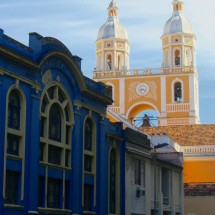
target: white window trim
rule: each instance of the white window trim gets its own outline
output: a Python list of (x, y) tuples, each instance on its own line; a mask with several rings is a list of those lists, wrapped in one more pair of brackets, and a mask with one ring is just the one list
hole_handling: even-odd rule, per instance
[[(184, 84), (182, 80), (178, 78), (175, 78), (172, 82), (172, 88), (171, 86), (172, 90), (172, 103), (183, 103), (184, 101)], [(182, 90), (181, 88), (182, 92), (182, 98), (181, 102), (179, 102), (175, 101), (175, 97), (174, 99), (175, 95), (175, 88), (174, 90), (175, 85), (177, 82), (181, 83), (181, 86)]]
[[(40, 137), (40, 144), (44, 142), (46, 148), (44, 161), (40, 161), (39, 163), (45, 166), (46, 171), (45, 174), (45, 196), (47, 196), (47, 191), (48, 187), (47, 185), (49, 176), (48, 173), (49, 166), (59, 168), (63, 171), (63, 177), (61, 178), (63, 185), (62, 192), (62, 196), (64, 200), (65, 198), (65, 185), (66, 181), (65, 176), (65, 172), (69, 169), (70, 171), (72, 167), (69, 164), (69, 167), (66, 167), (65, 162), (65, 157), (67, 156), (62, 156), (61, 165), (57, 165), (49, 163), (48, 162), (48, 146), (50, 145), (60, 147), (63, 151), (63, 155), (65, 155), (67, 149), (71, 152), (70, 153), (69, 163), (71, 163), (72, 157), (72, 131), (74, 123), (74, 113), (71, 102), (70, 97), (65, 89), (60, 85), (56, 82), (51, 82), (53, 83), (48, 84), (43, 91), (41, 96), (40, 107), (40, 117), (42, 116), (46, 118), (46, 121), (47, 119), (45, 133), (44, 137)], [(62, 135), (61, 144), (59, 144), (59, 143), (49, 139), (49, 111), (53, 104), (58, 104), (60, 107), (63, 121), (62, 122), (63, 127), (62, 130)], [(48, 100), (47, 108), (44, 113), (41, 111), (43, 99), (45, 98), (45, 95)], [(63, 92), (65, 99), (63, 103), (60, 103), (58, 99), (58, 95), (59, 89)], [(48, 91), (51, 87), (55, 87), (54, 98), (51, 100), (48, 94)], [(70, 126), (70, 130), (69, 143), (71, 144), (66, 144), (66, 126)], [(66, 121), (65, 110), (66, 106), (68, 106), (69, 110), (69, 121)], [(46, 211), (47, 205), (47, 198), (45, 198), (45, 208), (41, 208)], [(65, 210), (65, 201), (63, 201), (63, 209), (56, 209), (59, 210)]]
[[(90, 175), (94, 176), (94, 198), (93, 203), (95, 208), (96, 204), (96, 188), (97, 190), (96, 183), (96, 162), (96, 157), (97, 139), (97, 130), (96, 123), (91, 113), (85, 117), (83, 125), (83, 162), (82, 167), (83, 171), (82, 178), (82, 207), (84, 207), (84, 179), (85, 175)], [(87, 119), (90, 119), (92, 121), (93, 127), (93, 137), (92, 148), (92, 152), (88, 151), (84, 149), (85, 137), (85, 124)], [(93, 172), (85, 172), (84, 169), (84, 157), (85, 155), (89, 155), (93, 157), (92, 171)]]
[[(26, 116), (26, 98), (24, 93), (22, 89), (17, 84), (10, 87), (7, 93), (6, 102), (7, 106), (5, 107), (8, 107), (9, 97), (10, 93), (14, 90), (16, 90), (17, 91), (19, 95), (20, 101), (21, 106), (22, 106), (20, 114), (20, 129), (17, 133), (17, 131), (13, 131), (13, 129), (8, 128), (8, 108), (6, 108), (5, 123), (5, 135), (4, 154), (4, 163), (3, 182), (3, 197), (6, 198), (6, 175), (7, 167), (6, 169), (7, 163), (7, 157), (14, 157), (16, 160), (17, 156), (9, 155), (7, 155), (7, 137), (8, 133), (17, 135), (20, 136), (21, 141), (20, 154), (18, 157), (22, 161), (21, 180), (21, 200), (25, 199), (24, 198), (24, 177), (25, 171), (24, 173), (25, 163), (25, 142)], [(20, 82), (15, 82), (18, 83)]]
[[(113, 54), (111, 52), (107, 52), (105, 55), (105, 63), (104, 61), (105, 66), (104, 64), (105, 71), (108, 71), (106, 72), (114, 70), (114, 65), (113, 67), (114, 63)], [(111, 56), (111, 70), (107, 70), (107, 59), (110, 54)]]
[[(181, 67), (182, 63), (182, 53), (181, 49), (177, 47), (178, 48), (174, 48), (173, 51), (173, 60), (172, 58), (173, 63), (173, 67)], [(180, 65), (177, 66), (175, 63), (175, 52), (178, 50), (180, 53)]]

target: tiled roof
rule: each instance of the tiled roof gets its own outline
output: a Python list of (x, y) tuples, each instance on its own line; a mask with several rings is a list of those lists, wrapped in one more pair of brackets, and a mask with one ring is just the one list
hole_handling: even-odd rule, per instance
[(153, 136), (157, 136), (157, 135), (161, 136), (168, 135), (173, 141), (182, 146), (194, 146), (211, 145), (215, 145), (215, 124), (197, 124), (193, 125), (183, 125), (163, 126), (154, 127), (150, 126), (145, 126), (138, 128), (147, 134), (148, 135)]

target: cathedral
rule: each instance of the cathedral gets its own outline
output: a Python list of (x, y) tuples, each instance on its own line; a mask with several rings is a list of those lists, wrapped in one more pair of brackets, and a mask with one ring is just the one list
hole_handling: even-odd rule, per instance
[(109, 108), (118, 114), (131, 121), (142, 112), (148, 110), (153, 110), (157, 112), (159, 125), (171, 125), (198, 124), (200, 120), (199, 115), (198, 80), (198, 75), (196, 67), (196, 36), (189, 21), (183, 14), (183, 1), (179, 0), (173, 0), (173, 13), (171, 17), (165, 24), (161, 38), (163, 58), (162, 67), (160, 68), (134, 69), (129, 67), (130, 44), (127, 32), (124, 26), (119, 21), (118, 9), (115, 1), (111, 2), (108, 8), (108, 17), (106, 22), (99, 30), (96, 42), (96, 68), (93, 75), (93, 79), (97, 81), (102, 81), (113, 88), (112, 96), (114, 103)]

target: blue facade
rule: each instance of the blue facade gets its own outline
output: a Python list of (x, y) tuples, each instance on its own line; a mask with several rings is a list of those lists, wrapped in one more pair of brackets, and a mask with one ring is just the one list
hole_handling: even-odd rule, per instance
[(59, 41), (53, 38), (42, 36), (36, 33), (31, 33), (28, 47), (5, 35), (4, 31), (0, 29), (0, 142), (0, 170), (1, 174), (0, 181), (0, 214), (4, 215), (39, 214), (97, 214), (101, 215), (112, 214), (125, 214), (125, 147), (124, 132), (121, 123), (111, 124), (105, 115), (107, 106), (113, 101), (108, 95), (109, 88), (102, 83), (97, 83), (84, 76), (81, 71), (81, 58), (75, 56)]

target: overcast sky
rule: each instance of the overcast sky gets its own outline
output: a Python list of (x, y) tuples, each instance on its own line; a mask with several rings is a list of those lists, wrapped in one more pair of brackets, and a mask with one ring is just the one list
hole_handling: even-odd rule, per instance
[[(57, 38), (65, 44), (74, 55), (78, 55), (83, 59), (82, 64), (82, 69), (84, 74), (92, 79), (93, 70), (95, 66), (95, 43), (100, 26), (106, 21), (107, 15), (107, 10), (110, 0), (0, 0), (0, 26), (4, 31), (5, 34), (27, 45), (28, 45), (28, 32), (36, 32), (44, 36), (49, 36)], [(162, 61), (161, 40), (160, 40), (165, 22), (171, 17), (172, 11), (172, 0), (116, 0), (119, 11), (120, 20), (127, 29), (131, 44), (130, 67), (132, 69), (136, 68), (157, 67), (161, 67)], [(184, 14), (190, 21), (197, 37), (197, 67), (199, 75), (200, 113), (201, 123), (215, 123), (215, 46), (215, 15), (214, 11), (215, 5), (214, 1), (210, 0), (184, 0)]]

